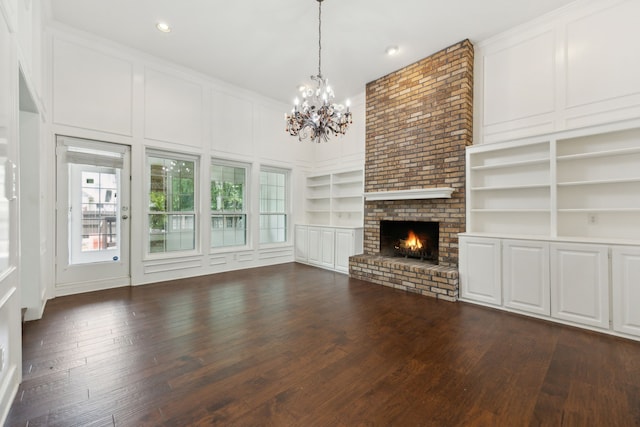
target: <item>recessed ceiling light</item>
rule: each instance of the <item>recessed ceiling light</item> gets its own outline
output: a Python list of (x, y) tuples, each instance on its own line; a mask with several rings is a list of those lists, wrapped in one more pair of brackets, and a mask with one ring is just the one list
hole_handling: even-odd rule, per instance
[(163, 22), (159, 22), (156, 24), (156, 28), (160, 31), (166, 33), (167, 33), (171, 32), (171, 28), (167, 23)]
[(388, 46), (385, 51), (387, 55), (391, 56), (396, 55), (399, 51), (399, 50), (398, 46)]

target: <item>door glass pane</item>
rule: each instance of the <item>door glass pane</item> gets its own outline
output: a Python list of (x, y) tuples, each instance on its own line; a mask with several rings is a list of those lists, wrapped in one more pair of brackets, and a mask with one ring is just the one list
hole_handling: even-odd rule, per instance
[(70, 264), (79, 264), (95, 262), (117, 261), (120, 256), (120, 241), (119, 202), (118, 198), (120, 177), (120, 169), (76, 164), (70, 164), (70, 186), (69, 190), (70, 206), (70, 221), (69, 225), (70, 235)]

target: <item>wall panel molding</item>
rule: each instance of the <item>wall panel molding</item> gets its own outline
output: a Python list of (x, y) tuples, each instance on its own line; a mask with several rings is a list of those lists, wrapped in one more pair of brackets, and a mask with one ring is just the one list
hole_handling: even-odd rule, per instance
[(474, 93), (474, 144), (490, 143), (636, 118), (640, 107), (640, 59), (634, 42), (640, 39), (640, 27), (636, 22), (640, 12), (640, 2), (633, 0), (610, 0), (596, 1), (582, 0), (536, 20), (476, 44), (476, 75)]

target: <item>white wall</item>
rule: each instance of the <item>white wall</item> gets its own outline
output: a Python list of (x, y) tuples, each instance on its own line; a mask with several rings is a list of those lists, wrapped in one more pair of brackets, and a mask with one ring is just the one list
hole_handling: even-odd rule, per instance
[[(21, 358), (21, 301), (24, 285), (21, 281), (19, 244), (20, 222), (20, 174), (21, 168), (19, 153), (21, 128), (19, 93), (21, 87), (28, 88), (34, 99), (29, 108), (36, 113), (25, 119), (25, 125), (36, 123), (36, 129), (31, 137), (38, 138), (38, 129), (42, 119), (41, 84), (41, 18), (39, 2), (11, 0), (0, 0), (0, 248), (0, 425), (4, 421), (21, 380), (22, 365)], [(35, 182), (40, 178), (38, 165), (27, 164), (23, 166), (32, 170)], [(15, 179), (9, 187), (4, 185), (12, 175)], [(13, 162), (17, 169), (7, 167), (7, 161)], [(40, 284), (40, 278), (36, 278), (36, 287)], [(40, 259), (36, 256), (35, 262), (40, 264)], [(44, 298), (41, 294), (32, 299)], [(36, 222), (40, 219), (36, 211)], [(31, 299), (28, 291), (27, 298)]]
[(489, 143), (603, 124), (640, 117), (640, 56), (637, 45), (640, 35), (640, 2), (636, 0), (580, 0), (551, 14), (476, 44), (474, 98), (474, 144)]
[[(51, 28), (47, 46), (50, 50), (51, 72), (51, 123), (47, 149), (53, 165), (54, 135), (59, 134), (130, 145), (132, 149), (131, 260), (131, 275), (133, 285), (218, 272), (293, 261), (293, 223), (303, 220), (302, 204), (305, 174), (316, 167), (317, 147), (309, 142), (300, 143), (284, 131), (283, 113), (290, 110), (290, 106), (197, 73), (179, 66), (67, 28)], [(145, 154), (146, 149), (159, 149), (196, 155), (200, 157), (201, 183), (209, 183), (209, 166), (211, 157), (250, 164), (253, 186), (250, 190), (249, 215), (252, 220), (248, 227), (251, 233), (247, 247), (231, 251), (211, 251), (210, 246), (208, 207), (209, 190), (206, 184), (200, 187), (200, 243), (197, 253), (186, 256), (178, 254), (147, 255), (144, 222), (146, 193)], [(258, 243), (258, 172), (262, 165), (291, 169), (291, 201), (293, 210), (288, 244), (261, 247)], [(362, 168), (364, 156), (364, 96), (361, 101), (353, 106), (354, 120), (362, 120), (358, 131), (342, 139), (339, 151), (328, 147), (319, 157), (329, 166), (353, 163)], [(55, 213), (51, 202), (47, 211)]]

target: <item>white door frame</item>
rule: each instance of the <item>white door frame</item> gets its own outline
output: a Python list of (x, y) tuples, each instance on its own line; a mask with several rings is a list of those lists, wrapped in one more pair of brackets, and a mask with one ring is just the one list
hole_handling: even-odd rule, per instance
[[(56, 136), (56, 147), (57, 182), (56, 189), (56, 268), (55, 295), (59, 296), (130, 285), (130, 199), (130, 147), (126, 145), (61, 136)], [(89, 258), (79, 261), (78, 257), (71, 255), (69, 246), (74, 243), (70, 238), (70, 221), (78, 221), (77, 212), (81, 211), (80, 200), (70, 200), (70, 182), (80, 182), (78, 172), (83, 169), (94, 172), (119, 171), (118, 190), (118, 202), (115, 213), (115, 227), (120, 238), (119, 254), (115, 257), (94, 262)]]

